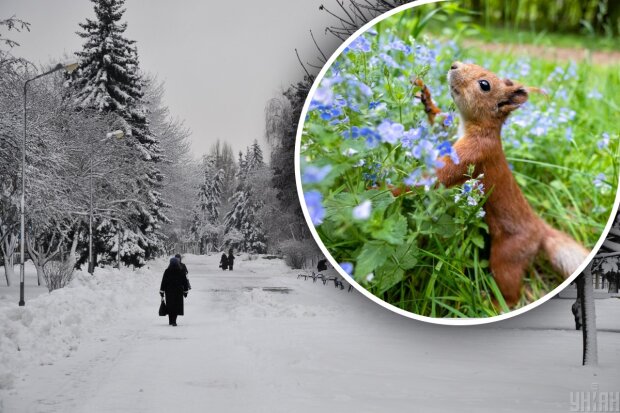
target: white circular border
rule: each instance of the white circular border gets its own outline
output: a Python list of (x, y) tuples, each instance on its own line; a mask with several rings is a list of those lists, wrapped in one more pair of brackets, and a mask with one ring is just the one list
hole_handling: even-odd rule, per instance
[(300, 161), (300, 150), (302, 133), (309, 105), (316, 89), (329, 68), (347, 46), (360, 35), (379, 22), (401, 11), (423, 5), (441, 2), (447, 0), (418, 0), (411, 3), (397, 7), (375, 18), (363, 26), (340, 45), (327, 61), (319, 73), (310, 89), (301, 113), (296, 135), (295, 152), (295, 170), (297, 190), (302, 210), (308, 226), (314, 238), (322, 252), (336, 270), (361, 293), (376, 303), (389, 310), (406, 317), (425, 322), (443, 325), (479, 325), (508, 319), (533, 309), (546, 302), (570, 284), (585, 268), (594, 257), (604, 241), (612, 225), (617, 212), (620, 201), (620, 176), (616, 191), (616, 198), (609, 218), (604, 230), (595, 246), (586, 259), (571, 276), (553, 290), (534, 302), (511, 312), (495, 316), (482, 318), (435, 318), (421, 315), (406, 311), (382, 300), (371, 293), (359, 284), (341, 268), (339, 264), (331, 255), (323, 243), (312, 223), (305, 201), (301, 182)]

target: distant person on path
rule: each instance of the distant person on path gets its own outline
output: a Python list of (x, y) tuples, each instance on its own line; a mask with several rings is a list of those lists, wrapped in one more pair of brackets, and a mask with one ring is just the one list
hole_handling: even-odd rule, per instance
[(170, 263), (163, 275), (160, 290), (160, 295), (165, 298), (166, 306), (168, 313), (169, 321), (169, 325), (177, 326), (176, 322), (177, 316), (184, 316), (184, 297), (186, 297), (189, 289), (189, 282), (178, 258), (174, 257), (170, 259)]
[(219, 267), (223, 269), (221, 270), (227, 270), (228, 268), (229, 262), (228, 264), (228, 259), (225, 253), (223, 253), (221, 257), (220, 263)]
[(233, 266), (235, 258), (233, 253), (233, 249), (231, 248), (230, 248), (228, 253), (228, 257), (227, 259), (230, 272), (231, 271), (233, 270)]
[(191, 285), (187, 276), (188, 274), (188, 270), (186, 266), (182, 261), (182, 257), (181, 254), (175, 254), (175, 259), (176, 257), (179, 261), (181, 267), (188, 281), (188, 290), (191, 290)]

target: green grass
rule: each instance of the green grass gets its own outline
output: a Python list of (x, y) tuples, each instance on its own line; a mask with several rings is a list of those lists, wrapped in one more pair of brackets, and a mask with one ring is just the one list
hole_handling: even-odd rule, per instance
[[(515, 30), (503, 27), (492, 27), (488, 28), (481, 28), (477, 31), (469, 31), (468, 40), (474, 40), (491, 43), (522, 45), (529, 45), (551, 47), (557, 47), (575, 49), (585, 49), (593, 51), (602, 51), (609, 52), (620, 51), (620, 38), (594, 35), (585, 35), (565, 33), (557, 33), (542, 31)], [(442, 37), (443, 33), (441, 28), (435, 26), (430, 31), (431, 34)], [(448, 32), (448, 37), (452, 34)]]

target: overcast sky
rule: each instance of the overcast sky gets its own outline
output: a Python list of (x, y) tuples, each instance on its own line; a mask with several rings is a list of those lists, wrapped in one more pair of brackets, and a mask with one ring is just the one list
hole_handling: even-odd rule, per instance
[[(184, 120), (193, 133), (193, 148), (197, 157), (204, 153), (217, 138), (230, 142), (236, 150), (243, 149), (255, 139), (263, 140), (263, 120), (265, 103), (290, 84), (302, 78), (303, 72), (293, 51), (297, 47), (305, 58), (312, 60), (316, 54), (309, 33), (311, 28), (318, 39), (330, 52), (335, 45), (334, 40), (324, 34), (324, 27), (334, 21), (331, 17), (318, 9), (320, 3), (333, 4), (333, 0), (244, 0), (231, 2), (195, 0), (174, 1), (164, 0), (126, 0), (125, 20), (128, 24), (126, 37), (136, 40), (142, 69), (155, 74), (166, 83), (165, 101), (173, 114)], [(94, 17), (93, 4), (86, 0), (0, 0), (0, 19), (14, 15), (31, 23), (31, 31), (9, 36), (22, 44), (12, 52), (36, 63), (48, 64), (81, 49), (82, 39), (75, 34), (86, 17)]]

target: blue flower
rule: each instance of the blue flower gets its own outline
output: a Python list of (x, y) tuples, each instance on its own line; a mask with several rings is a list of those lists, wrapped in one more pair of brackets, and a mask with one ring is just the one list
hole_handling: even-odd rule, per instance
[(594, 187), (599, 188), (605, 188), (609, 187), (609, 184), (604, 180), (606, 180), (606, 176), (604, 173), (600, 173), (594, 178), (593, 183)]
[(384, 46), (383, 49), (387, 51), (401, 51), (405, 53), (406, 54), (410, 54), (412, 50), (412, 48), (404, 43), (402, 40), (398, 39), (394, 39), (389, 43)]
[(431, 65), (435, 62), (437, 55), (433, 49), (421, 44), (417, 44), (415, 47), (415, 57), (416, 63), (423, 65)]
[(603, 98), (603, 94), (597, 89), (592, 89), (587, 95), (588, 99), (600, 100)]
[(404, 127), (402, 124), (393, 122), (389, 120), (385, 120), (377, 127), (377, 131), (380, 136), (382, 141), (387, 142), (393, 144), (397, 143), (399, 139), (403, 136), (404, 131)]
[(426, 128), (422, 126), (417, 127), (419, 128), (412, 128), (405, 132), (403, 134), (401, 141), (404, 147), (412, 148), (426, 132)]
[(318, 167), (313, 165), (308, 165), (310, 166), (305, 167), (302, 177), (302, 182), (306, 184), (310, 184), (319, 183), (324, 180), (331, 170), (333, 166), (329, 165), (326, 165), (322, 167)]
[(354, 126), (349, 129), (342, 132), (341, 135), (346, 139), (354, 139), (360, 136), (360, 128), (356, 126)]
[(371, 131), (370, 132), (370, 133), (366, 135), (366, 146), (370, 149), (375, 148), (379, 143), (381, 139), (381, 138), (377, 132)]
[(601, 149), (607, 148), (609, 144), (610, 140), (609, 134), (605, 132), (605, 133), (602, 134), (602, 138), (597, 144), (598, 148)]
[(351, 42), (348, 47), (346, 47), (344, 51), (345, 53), (351, 51), (370, 52), (371, 48), (371, 44), (368, 39), (365, 38), (365, 36), (361, 35)]
[(353, 264), (349, 262), (343, 262), (339, 264), (342, 269), (347, 275), (352, 276), (354, 267), (353, 268)]
[(322, 194), (317, 191), (310, 191), (305, 193), (304, 194), (304, 199), (313, 225), (317, 226), (321, 224), (325, 216), (325, 210), (322, 204)]
[(366, 200), (357, 206), (353, 208), (353, 213), (352, 211), (353, 218), (360, 220), (366, 220), (370, 217), (372, 210), (372, 205), (370, 200)]
[(447, 127), (449, 127), (453, 125), (454, 121), (454, 113), (450, 112), (446, 117), (443, 122), (443, 125)]
[(379, 101), (370, 101), (368, 105), (369, 110), (381, 110), (386, 109), (387, 105), (383, 102)]
[(436, 181), (436, 177), (427, 175), (419, 168), (415, 169), (408, 177), (404, 179), (404, 183), (409, 186), (417, 186), (415, 187), (423, 186), (427, 192)]
[(381, 53), (377, 56), (373, 56), (369, 61), (370, 65), (374, 66), (381, 63), (390, 68), (396, 69), (400, 69), (401, 67), (394, 59), (394, 58), (389, 55), (385, 53)]
[(328, 106), (332, 104), (334, 98), (333, 94), (333, 90), (329, 87), (319, 87), (315, 90), (310, 106), (310, 110), (317, 106)]

